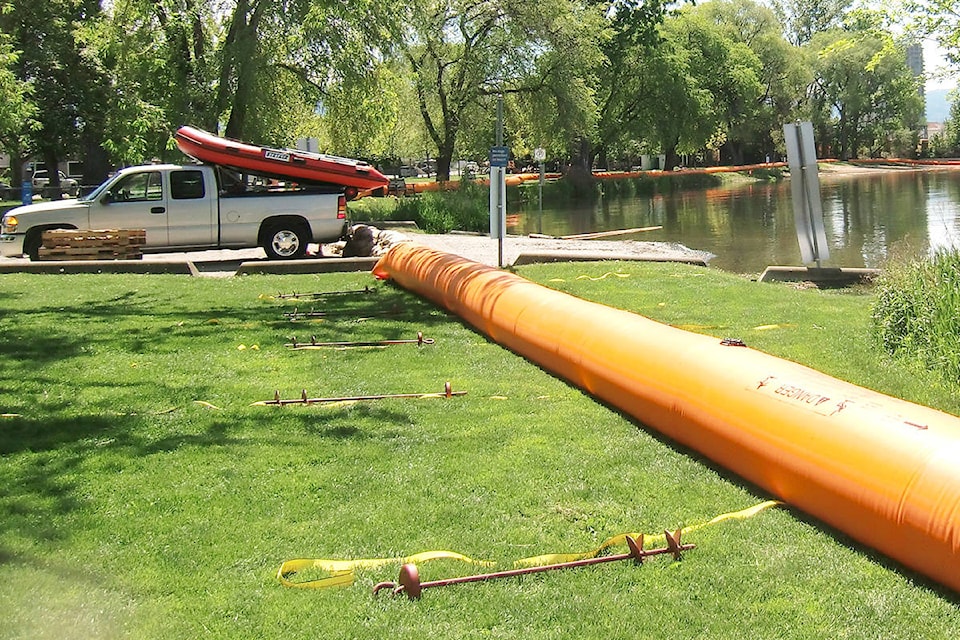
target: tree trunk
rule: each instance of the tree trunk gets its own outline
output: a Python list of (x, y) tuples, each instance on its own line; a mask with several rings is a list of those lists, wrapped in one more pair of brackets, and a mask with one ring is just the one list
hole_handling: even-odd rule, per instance
[(437, 174), (436, 178), (437, 182), (444, 182), (450, 180), (450, 168), (452, 163), (453, 149), (454, 146), (452, 137), (448, 135), (447, 139), (439, 146), (437, 158)]
[(665, 147), (665, 160), (664, 167), (661, 168), (666, 171), (671, 171), (679, 165), (680, 159), (677, 149), (678, 142), (674, 142)]
[[(83, 171), (81, 187), (90, 187), (101, 184), (107, 177), (111, 168), (108, 155), (98, 140), (94, 140), (92, 136), (86, 136), (84, 143), (83, 166)], [(81, 191), (86, 192), (85, 190), (81, 188)]]
[(48, 150), (43, 153), (44, 162), (47, 172), (48, 182), (46, 187), (41, 195), (44, 197), (58, 200), (62, 198), (62, 193), (59, 175), (59, 159), (55, 151)]

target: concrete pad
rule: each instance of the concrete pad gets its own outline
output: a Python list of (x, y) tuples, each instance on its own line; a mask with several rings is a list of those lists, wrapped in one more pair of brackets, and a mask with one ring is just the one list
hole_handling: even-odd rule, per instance
[(862, 283), (869, 283), (882, 272), (878, 269), (856, 268), (826, 268), (779, 266), (768, 266), (759, 278), (759, 282), (813, 282), (819, 286), (842, 287)]
[(247, 261), (241, 264), (235, 275), (268, 274), (298, 274), (371, 271), (380, 258), (374, 257), (357, 257), (355, 258), (319, 258), (300, 260)]
[(200, 274), (191, 261), (183, 261), (151, 262), (139, 260), (44, 261), (12, 260), (8, 261), (0, 261), (0, 273), (80, 274), (99, 273), (173, 274), (196, 276)]
[(515, 266), (540, 263), (563, 262), (608, 261), (674, 262), (706, 267), (708, 262), (701, 258), (678, 256), (669, 256), (604, 253), (594, 253), (579, 251), (544, 251), (538, 252), (521, 253), (512, 264)]

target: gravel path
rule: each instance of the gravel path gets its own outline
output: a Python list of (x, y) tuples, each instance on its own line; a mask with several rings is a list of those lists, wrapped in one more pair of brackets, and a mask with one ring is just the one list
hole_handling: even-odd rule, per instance
[[(623, 240), (568, 240), (533, 238), (526, 236), (507, 236), (503, 244), (503, 265), (511, 265), (522, 253), (563, 252), (575, 252), (599, 256), (606, 259), (692, 259), (709, 260), (714, 255), (704, 251), (694, 250), (676, 243)], [(499, 242), (487, 236), (455, 233), (446, 234), (403, 233), (411, 240), (429, 247), (462, 256), (481, 263), (498, 266)]]

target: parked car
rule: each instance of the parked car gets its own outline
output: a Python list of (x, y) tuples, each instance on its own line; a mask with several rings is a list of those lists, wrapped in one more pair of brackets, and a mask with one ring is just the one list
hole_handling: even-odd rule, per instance
[(399, 173), (399, 177), (419, 177), (424, 175), (423, 171), (419, 167), (415, 166), (408, 165), (400, 166)]
[(9, 200), (12, 195), (12, 191), (9, 185), (3, 182), (0, 182), (0, 200)]
[[(42, 195), (44, 190), (49, 186), (49, 175), (46, 169), (35, 171), (32, 178), (32, 183), (34, 192)], [(60, 179), (60, 186), (63, 191), (72, 197), (76, 197), (79, 192), (79, 185), (78, 181), (72, 178), (68, 178), (62, 171), (58, 171)]]

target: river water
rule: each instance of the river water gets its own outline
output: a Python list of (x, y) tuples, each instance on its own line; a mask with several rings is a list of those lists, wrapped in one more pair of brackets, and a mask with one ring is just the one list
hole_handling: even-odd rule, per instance
[[(715, 254), (710, 266), (737, 273), (759, 273), (768, 265), (802, 265), (796, 234), (789, 180), (779, 182), (719, 187), (645, 196), (606, 198), (596, 202), (561, 206), (545, 204), (540, 216), (536, 203), (512, 212), (517, 224), (508, 228), (509, 233), (562, 235), (662, 225), (663, 229), (621, 237), (625, 239), (674, 242)], [(821, 176), (821, 195), (830, 256), (823, 266), (879, 268), (891, 257), (913, 257), (943, 248), (960, 247), (960, 171), (901, 171)]]

